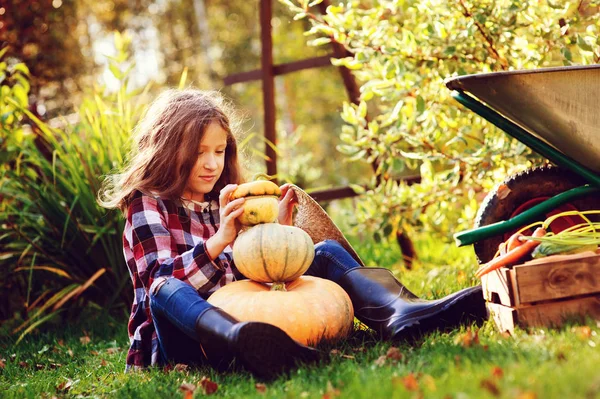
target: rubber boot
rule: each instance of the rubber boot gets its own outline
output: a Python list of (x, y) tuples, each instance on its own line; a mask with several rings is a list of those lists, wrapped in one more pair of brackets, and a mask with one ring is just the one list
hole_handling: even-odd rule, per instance
[(202, 350), (212, 367), (218, 370), (224, 370), (230, 367), (234, 359), (240, 360), (244, 367), (260, 378), (272, 379), (289, 371), (299, 364), (307, 364), (320, 360), (320, 352), (315, 349), (303, 345), (295, 341), (279, 328), (270, 324), (258, 322), (240, 322), (219, 308), (214, 307), (206, 310), (196, 319), (196, 331)]
[(463, 323), (481, 322), (487, 318), (487, 314), (481, 286), (467, 288), (437, 300), (424, 300), (419, 298), (411, 292), (398, 281), (389, 270), (382, 268), (375, 268), (359, 267), (348, 271), (341, 278), (338, 283), (350, 296), (355, 312), (355, 316), (362, 322), (379, 333), (382, 338), (391, 340), (414, 339), (432, 331), (439, 330), (443, 331), (452, 329)]

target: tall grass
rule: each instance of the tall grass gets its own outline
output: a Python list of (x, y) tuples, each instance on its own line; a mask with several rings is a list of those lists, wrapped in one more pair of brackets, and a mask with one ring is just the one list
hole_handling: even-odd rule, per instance
[(122, 238), (123, 219), (118, 211), (108, 211), (97, 204), (96, 197), (104, 176), (121, 167), (128, 155), (130, 133), (143, 109), (142, 99), (147, 90), (128, 90), (128, 73), (131, 69), (127, 49), (129, 45), (128, 39), (117, 34), (115, 38), (118, 54), (110, 59), (110, 70), (121, 84), (117, 91), (109, 91), (102, 87), (96, 87), (87, 97), (77, 111), (79, 122), (72, 124), (59, 122), (60, 127), (53, 127), (42, 121), (15, 99), (7, 98), (8, 102), (27, 116), (37, 140), (25, 141), (18, 156), (18, 161), (4, 173), (2, 190), (3, 204), (0, 216), (0, 239), (4, 244), (0, 264), (3, 275), (22, 275), (15, 287), (24, 301), (21, 311), (22, 323), (14, 331), (24, 335), (40, 324), (54, 317), (69, 305), (70, 310), (77, 309), (80, 305), (89, 304), (106, 310), (123, 309), (131, 302), (131, 291), (124, 289), (130, 278), (122, 254)]

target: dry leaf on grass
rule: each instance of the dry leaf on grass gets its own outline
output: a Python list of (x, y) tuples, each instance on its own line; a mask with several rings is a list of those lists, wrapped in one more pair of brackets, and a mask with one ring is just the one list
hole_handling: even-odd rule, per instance
[(386, 354), (386, 358), (391, 360), (394, 363), (399, 361), (403, 359), (403, 355), (397, 347), (396, 347), (391, 346), (388, 350)]
[(205, 376), (203, 376), (200, 381), (200, 383), (199, 383), (203, 390), (205, 395), (210, 395), (214, 393), (218, 390), (218, 384), (214, 382), (209, 378)]
[(91, 342), (91, 338), (87, 335), (83, 335), (85, 336), (80, 337), (80, 342), (84, 345), (86, 345), (90, 343)]
[(406, 390), (411, 391), (417, 391), (419, 388), (419, 384), (416, 377), (413, 372), (408, 374), (408, 375), (401, 377), (395, 376), (397, 377), (392, 377), (392, 384), (395, 385), (402, 385)]
[(68, 380), (64, 381), (57, 386), (56, 385), (56, 389), (57, 393), (65, 393), (69, 391), (69, 390), (72, 386), (73, 382), (71, 379), (66, 379)]
[(537, 395), (536, 393), (531, 391), (526, 391), (528, 392), (523, 392), (519, 394), (516, 398), (517, 399), (537, 399)]
[(499, 378), (499, 379), (503, 377), (503, 369), (499, 366), (493, 366), (491, 372), (492, 377)]
[(378, 358), (378, 359), (374, 361), (374, 365), (378, 367), (383, 367), (381, 366), (385, 365), (387, 359), (385, 355), (383, 355)]
[(486, 390), (494, 396), (499, 396), (500, 394), (500, 390), (495, 382), (490, 379), (485, 379), (480, 382), (481, 389), (482, 388)]
[(263, 383), (256, 383), (255, 386), (255, 388), (257, 392), (262, 394), (266, 393), (267, 388), (265, 384)]
[(461, 346), (466, 347), (471, 347), (479, 344), (478, 330), (471, 331), (471, 328), (467, 328), (467, 329), (464, 333), (458, 334), (455, 338), (454, 343)]
[(184, 396), (184, 399), (192, 399), (197, 386), (191, 383), (185, 383), (185, 382), (180, 385), (179, 390), (183, 392)]
[(328, 381), (327, 383), (326, 392), (323, 394), (322, 399), (329, 399), (340, 396), (341, 393), (339, 389), (335, 388), (331, 382), (332, 381)]
[(576, 327), (573, 327), (571, 331), (575, 333), (579, 339), (584, 340), (585, 340), (589, 339), (592, 335), (592, 331), (590, 327), (588, 326), (580, 326)]

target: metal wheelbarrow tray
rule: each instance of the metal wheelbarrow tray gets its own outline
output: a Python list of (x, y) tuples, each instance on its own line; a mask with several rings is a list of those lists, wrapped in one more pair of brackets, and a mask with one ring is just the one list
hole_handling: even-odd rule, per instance
[(502, 233), (534, 221), (549, 210), (581, 196), (600, 192), (600, 65), (562, 67), (479, 74), (456, 77), (446, 81), (446, 86), (454, 91), (453, 98), (503, 130), (558, 166), (571, 170), (583, 178), (588, 184), (560, 194), (532, 208), (509, 220), (463, 232), (454, 235), (458, 245), (470, 244)]

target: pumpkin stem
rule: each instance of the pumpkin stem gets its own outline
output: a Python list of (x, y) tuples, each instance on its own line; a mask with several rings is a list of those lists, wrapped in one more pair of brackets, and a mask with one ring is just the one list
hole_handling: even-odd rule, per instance
[(270, 175), (263, 173), (257, 173), (252, 177), (252, 181), (263, 180), (272, 180), (277, 176), (273, 175)]
[(274, 282), (272, 285), (270, 290), (273, 291), (287, 291), (285, 287), (285, 283), (283, 282)]

